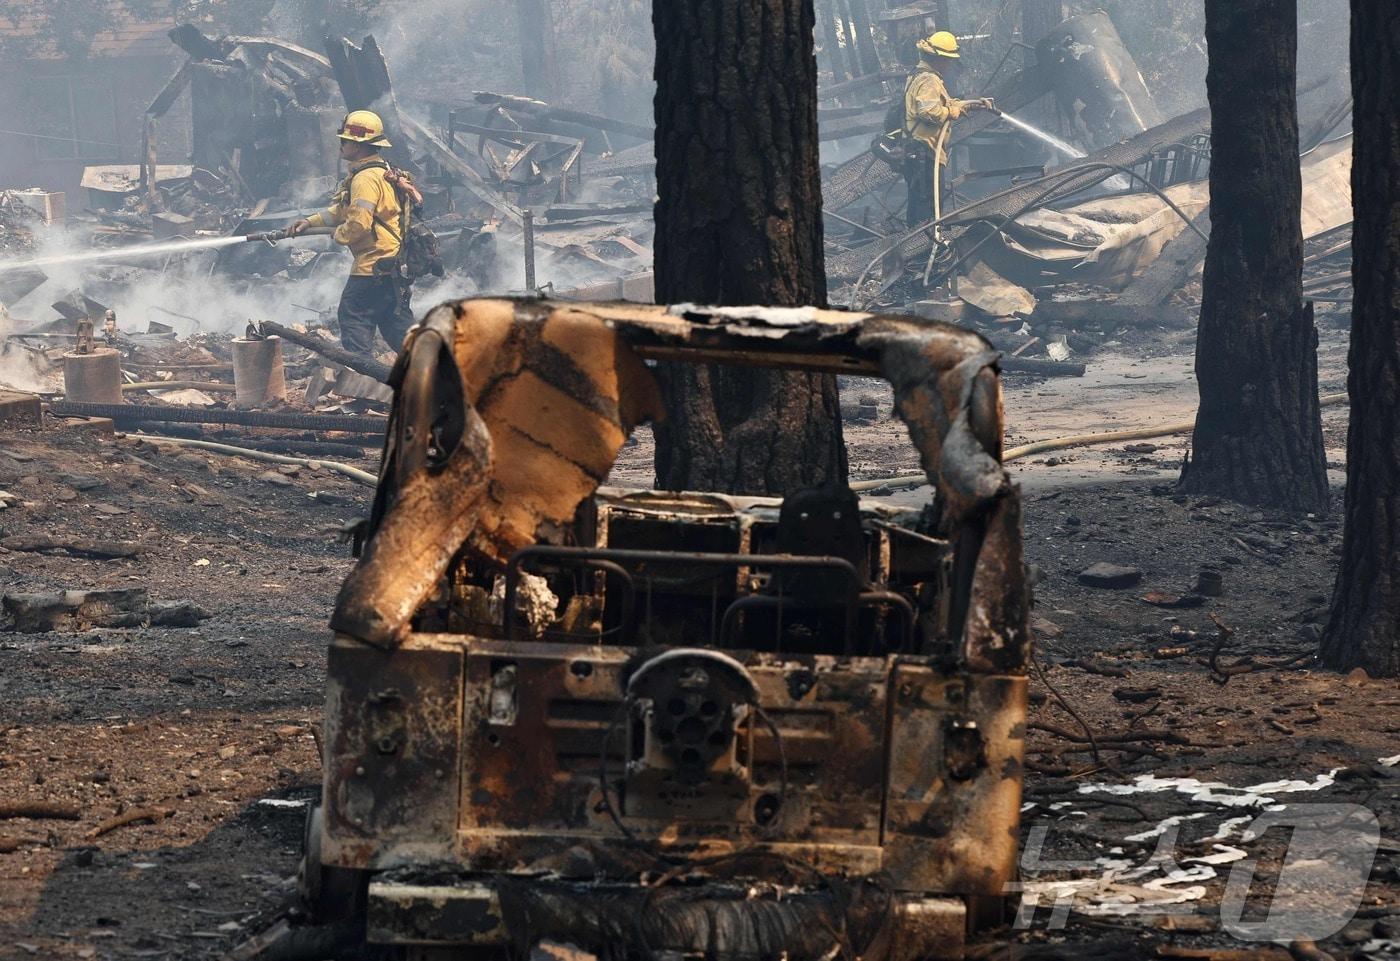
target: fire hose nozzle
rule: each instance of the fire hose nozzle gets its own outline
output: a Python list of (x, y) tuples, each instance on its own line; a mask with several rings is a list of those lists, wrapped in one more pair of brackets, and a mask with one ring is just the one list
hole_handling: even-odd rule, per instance
[(276, 246), (278, 242), (291, 236), (287, 228), (282, 230), (272, 231), (248, 235), (245, 241), (251, 243), (264, 242), (271, 246)]

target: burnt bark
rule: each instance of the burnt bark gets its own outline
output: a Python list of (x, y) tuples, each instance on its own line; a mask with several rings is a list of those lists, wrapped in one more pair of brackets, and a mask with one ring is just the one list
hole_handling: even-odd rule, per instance
[(1325, 512), (1329, 499), (1317, 393), (1316, 333), (1311, 308), (1302, 302), (1301, 184), (1296, 96), (1297, 0), (1206, 0), (1206, 32), (1210, 56), (1207, 86), (1213, 116), (1211, 186), (1212, 232), (1207, 252), (1195, 367), (1201, 397), (1191, 456), (1179, 483), (1184, 491), (1217, 495), (1243, 503), (1299, 512)]
[(1343, 556), (1320, 654), (1325, 665), (1345, 670), (1361, 667), (1373, 676), (1400, 676), (1400, 438), (1395, 427), (1400, 421), (1400, 105), (1394, 96), (1400, 79), (1400, 9), (1390, 0), (1352, 0), (1352, 69), (1355, 115), (1353, 266), (1355, 293), (1349, 359), (1350, 410)]
[[(652, 5), (657, 47), (656, 139), (657, 185), (655, 261), (657, 302), (789, 306), (826, 303), (826, 282), (823, 255), (812, 0), (672, 0)], [(780, 494), (846, 477), (835, 376), (718, 366), (668, 364), (660, 372), (669, 419), (657, 427), (656, 477), (660, 488)]]
[[(1064, 0), (1022, 0), (1022, 42), (1033, 48), (1056, 26), (1065, 20)], [(1062, 126), (1056, 98), (1037, 98), (1035, 102), (1024, 107), (1020, 112), (1029, 121), (1046, 129), (1058, 132)], [(1039, 52), (1025, 51), (1027, 71), (1036, 74), (1036, 90), (1040, 93), (1048, 91), (1050, 86), (1039, 63), (1040, 57)], [(1042, 156), (1050, 157), (1051, 153), (1048, 147), (1040, 145)], [(1015, 109), (1008, 105), (1005, 109)]]
[(517, 0), (517, 24), (520, 47), (523, 88), (528, 95), (548, 101), (555, 100), (558, 92), (558, 73), (551, 0)]

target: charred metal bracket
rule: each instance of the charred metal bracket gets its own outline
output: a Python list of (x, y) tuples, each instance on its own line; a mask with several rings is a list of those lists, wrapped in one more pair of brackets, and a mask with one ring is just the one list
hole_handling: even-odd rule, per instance
[(975, 777), (987, 764), (985, 744), (976, 720), (951, 718), (945, 723), (944, 740), (944, 761), (949, 777), (956, 781), (968, 781)]
[(730, 751), (736, 737), (736, 726), (747, 706), (758, 702), (758, 693), (753, 679), (741, 663), (727, 655), (702, 649), (674, 649), (645, 662), (627, 681), (627, 699), (645, 706), (646, 746), (644, 757), (649, 764), (663, 757), (672, 765), (680, 782), (687, 785), (697, 785), (707, 780), (713, 767)]
[[(734, 757), (739, 724), (746, 720), (764, 723), (772, 737), (779, 761), (779, 790), (775, 796), (765, 796), (756, 815), (761, 827), (775, 825), (788, 796), (787, 762), (780, 731), (762, 707), (758, 686), (746, 667), (728, 654), (700, 648), (673, 648), (643, 662), (628, 678), (619, 719), (636, 719), (642, 722), (642, 758), (627, 765), (629, 775), (650, 769), (669, 772), (680, 789), (695, 789), (718, 778), (747, 780)], [(624, 836), (633, 838), (609, 792), (608, 744), (618, 725), (617, 720), (605, 733), (600, 750), (599, 782), (604, 808)], [(629, 744), (638, 739), (629, 734)]]
[(512, 662), (499, 665), (493, 672), (488, 707), (488, 724), (495, 726), (509, 726), (515, 723), (518, 711), (517, 683), (518, 679), (518, 666)]

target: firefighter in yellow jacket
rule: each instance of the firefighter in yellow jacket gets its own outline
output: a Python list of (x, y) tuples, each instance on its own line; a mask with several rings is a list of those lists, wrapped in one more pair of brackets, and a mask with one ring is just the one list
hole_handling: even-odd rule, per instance
[(920, 59), (915, 72), (908, 80), (905, 91), (906, 179), (908, 190), (907, 220), (910, 226), (918, 226), (941, 215), (941, 177), (948, 160), (947, 145), (952, 123), (972, 109), (995, 109), (990, 99), (964, 101), (954, 98), (949, 93), (945, 80), (946, 69), (961, 58), (957, 38), (950, 32), (940, 31), (917, 43)]
[(347, 351), (371, 357), (377, 328), (391, 348), (397, 352), (414, 320), (410, 305), (411, 287), (398, 270), (402, 235), (407, 223), (388, 163), (381, 158), (380, 149), (390, 146), (380, 116), (362, 109), (346, 115), (339, 132), (341, 158), (349, 164), (348, 176), (341, 183), (328, 209), (291, 225), (288, 232), (294, 236), (316, 228), (334, 227), (332, 238), (353, 253), (353, 265), (337, 310), (342, 344)]

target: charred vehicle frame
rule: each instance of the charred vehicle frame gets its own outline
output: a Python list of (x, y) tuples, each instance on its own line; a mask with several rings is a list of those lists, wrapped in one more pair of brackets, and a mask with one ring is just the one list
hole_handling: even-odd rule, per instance
[[(392, 378), (396, 394), (378, 490), (358, 562), (338, 596), (328, 665), (323, 802), (310, 819), (302, 888), (321, 920), (353, 914), (366, 940), (422, 957), (454, 957), (558, 940), (606, 957), (912, 958), (960, 956), (966, 928), (999, 904), (1016, 864), (1029, 653), (1019, 494), (1001, 465), (1002, 411), (996, 352), (978, 335), (938, 322), (807, 308), (717, 308), (487, 299), (440, 305), (415, 328)], [(936, 495), (920, 512), (859, 500), (844, 484), (767, 498), (604, 487), (617, 454), (636, 425), (664, 416), (649, 360), (744, 364), (886, 377)]]

